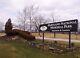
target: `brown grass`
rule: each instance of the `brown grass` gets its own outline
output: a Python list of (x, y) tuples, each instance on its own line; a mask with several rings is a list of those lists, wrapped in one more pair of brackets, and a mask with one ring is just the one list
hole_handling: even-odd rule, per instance
[[(68, 39), (69, 38), (69, 34), (62, 34), (56, 33), (56, 38)], [(71, 34), (71, 38), (74, 39), (80, 40), (80, 34)], [(54, 33), (45, 33), (44, 36), (48, 38), (54, 38)], [(33, 33), (31, 34), (37, 37), (41, 37), (40, 36), (42, 37), (42, 33), (41, 32), (39, 36), (39, 33)]]

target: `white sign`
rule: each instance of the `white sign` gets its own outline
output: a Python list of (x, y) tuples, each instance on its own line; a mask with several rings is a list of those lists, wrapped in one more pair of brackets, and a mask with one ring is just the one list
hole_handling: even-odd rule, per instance
[(47, 30), (47, 26), (42, 26), (41, 25), (40, 30), (45, 31)]

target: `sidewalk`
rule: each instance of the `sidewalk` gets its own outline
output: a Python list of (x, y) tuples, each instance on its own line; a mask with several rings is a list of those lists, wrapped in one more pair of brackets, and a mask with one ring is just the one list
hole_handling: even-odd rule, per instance
[[(55, 41), (62, 41), (69, 42), (69, 40), (67, 39), (55, 38), (44, 38), (45, 39), (43, 40)], [(71, 42), (80, 42), (80, 40), (71, 40)], [(38, 39), (42, 40), (43, 38), (41, 37), (36, 37), (36, 39)]]

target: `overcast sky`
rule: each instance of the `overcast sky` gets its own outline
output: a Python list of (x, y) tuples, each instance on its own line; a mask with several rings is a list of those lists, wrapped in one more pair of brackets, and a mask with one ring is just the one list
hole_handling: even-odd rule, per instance
[(57, 19), (60, 20), (67, 20), (78, 19), (79, 21), (80, 17), (80, 0), (0, 0), (0, 21), (3, 22), (7, 20), (8, 18), (12, 18), (13, 21), (15, 21), (15, 17), (16, 17), (18, 12), (23, 9), (26, 5), (35, 4), (37, 6), (39, 6), (40, 10), (39, 10), (41, 14), (47, 17), (48, 17), (52, 14), (50, 13), (54, 14), (54, 17), (57, 21)]

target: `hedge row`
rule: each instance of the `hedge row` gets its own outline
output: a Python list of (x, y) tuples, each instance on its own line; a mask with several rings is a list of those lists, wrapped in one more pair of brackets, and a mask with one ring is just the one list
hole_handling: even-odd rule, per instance
[(32, 41), (35, 40), (35, 37), (30, 34), (30, 32), (26, 31), (19, 30), (17, 29), (13, 29), (12, 33), (14, 34), (12, 35), (17, 35), (22, 37), (28, 41)]

